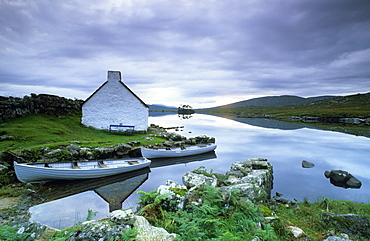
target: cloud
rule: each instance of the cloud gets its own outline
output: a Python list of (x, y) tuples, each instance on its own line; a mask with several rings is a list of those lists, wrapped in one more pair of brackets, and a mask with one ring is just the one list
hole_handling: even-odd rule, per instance
[[(249, 1), (236, 0), (227, 2), (218, 0), (203, 2), (189, 0), (171, 1), (89, 1), (40, 1), (2, 0), (0, 8), (0, 62), (0, 80), (3, 85), (45, 86), (39, 90), (60, 89), (59, 95), (65, 96), (69, 89), (81, 94), (80, 99), (91, 93), (105, 81), (107, 70), (121, 70), (124, 82), (146, 102), (178, 105), (188, 103), (195, 107), (238, 101), (257, 96), (291, 94), (306, 96), (365, 92), (370, 90), (369, 69), (370, 32), (369, 1), (361, 0), (354, 2), (343, 0), (321, 1), (317, 0)], [(160, 95), (152, 94), (154, 90), (167, 88), (177, 93), (164, 92)], [(0, 95), (9, 94), (0, 89)]]

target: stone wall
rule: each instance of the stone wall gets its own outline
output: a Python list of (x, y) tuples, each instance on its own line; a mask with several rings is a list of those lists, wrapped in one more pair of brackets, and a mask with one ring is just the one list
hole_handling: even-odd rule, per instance
[(53, 95), (41, 94), (32, 94), (29, 96), (24, 96), (23, 98), (13, 97), (6, 97), (0, 96), (0, 121), (3, 121), (16, 118), (34, 114), (45, 114), (58, 116), (59, 115), (68, 115), (81, 114), (81, 108), (84, 100), (74, 100), (61, 97)]

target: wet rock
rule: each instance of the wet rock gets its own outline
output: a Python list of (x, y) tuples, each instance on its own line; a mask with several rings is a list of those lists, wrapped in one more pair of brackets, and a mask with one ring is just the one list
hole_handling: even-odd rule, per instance
[(302, 167), (305, 168), (313, 168), (315, 165), (316, 164), (303, 160), (302, 163)]
[(339, 187), (350, 188), (360, 188), (362, 184), (361, 181), (360, 181), (351, 174), (345, 171), (341, 170), (333, 170), (331, 171), (325, 171), (324, 175), (325, 175), (326, 178), (330, 178), (330, 182), (334, 185)]

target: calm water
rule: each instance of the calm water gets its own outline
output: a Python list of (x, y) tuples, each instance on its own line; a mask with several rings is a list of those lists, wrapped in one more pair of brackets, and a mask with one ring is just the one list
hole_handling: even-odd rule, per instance
[[(177, 160), (185, 163), (162, 163), (154, 162), (150, 173), (137, 176), (134, 181), (126, 180), (88, 191), (79, 190), (81, 193), (35, 206), (30, 209), (32, 219), (49, 225), (56, 228), (62, 228), (70, 226), (79, 221), (84, 221), (88, 209), (98, 212), (96, 219), (108, 217), (109, 211), (108, 200), (121, 202), (123, 192), (129, 193), (134, 192), (123, 203), (122, 208), (135, 207), (138, 196), (135, 192), (139, 190), (150, 192), (170, 179), (182, 184), (181, 176), (186, 172), (204, 165), (208, 170), (212, 168), (214, 172), (225, 173), (234, 161), (243, 161), (248, 158), (257, 157), (267, 158), (273, 164), (274, 176), (274, 187), (272, 194), (279, 192), (284, 194), (283, 198), (290, 199), (295, 198), (300, 201), (306, 198), (311, 201), (318, 201), (324, 196), (328, 198), (370, 203), (370, 142), (369, 138), (315, 129), (296, 124), (289, 124), (268, 120), (246, 119), (237, 119), (233, 120), (207, 115), (195, 114), (189, 119), (181, 119), (176, 115), (151, 116), (149, 122), (165, 127), (184, 126), (178, 133), (188, 137), (192, 137), (205, 134), (216, 138), (217, 149), (214, 155), (202, 157), (184, 160)], [(358, 189), (346, 189), (334, 186), (324, 176), (324, 172), (337, 169), (348, 171), (362, 182), (362, 187)], [(301, 167), (302, 160), (313, 162), (316, 167), (309, 169), (305, 169)], [(112, 189), (116, 193), (106, 194)]]

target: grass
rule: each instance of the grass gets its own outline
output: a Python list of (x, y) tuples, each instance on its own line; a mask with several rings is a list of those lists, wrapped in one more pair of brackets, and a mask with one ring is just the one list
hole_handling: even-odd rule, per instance
[[(326, 212), (330, 212), (338, 214), (348, 214), (350, 213), (363, 215), (370, 219), (370, 204), (358, 203), (348, 201), (334, 200), (330, 200), (324, 197), (321, 201), (313, 203), (307, 202), (298, 203), (297, 205), (288, 207), (288, 208), (283, 205), (277, 206), (275, 212), (282, 222), (284, 226), (291, 225), (296, 226), (304, 230), (306, 234), (312, 237), (316, 240), (323, 240), (328, 233), (329, 230), (335, 229), (322, 219), (322, 214)], [(366, 240), (359, 237), (355, 237), (359, 240)], [(291, 240), (289, 239), (284, 239), (281, 236), (281, 240)]]
[[(149, 133), (132, 133), (113, 134), (103, 130), (98, 130), (86, 127), (81, 124), (81, 116), (66, 116), (58, 117), (46, 115), (32, 115), (15, 119), (0, 123), (0, 131), (2, 135), (16, 136), (16, 140), (6, 140), (0, 142), (0, 151), (10, 150), (15, 151), (25, 149), (34, 149), (43, 146), (52, 148), (64, 145), (68, 145), (74, 142), (83, 147), (99, 146), (104, 147), (132, 141), (140, 141), (142, 145), (152, 144), (165, 141), (165, 139), (158, 137)], [(143, 138), (149, 136), (153, 138), (153, 140), (147, 140)]]

